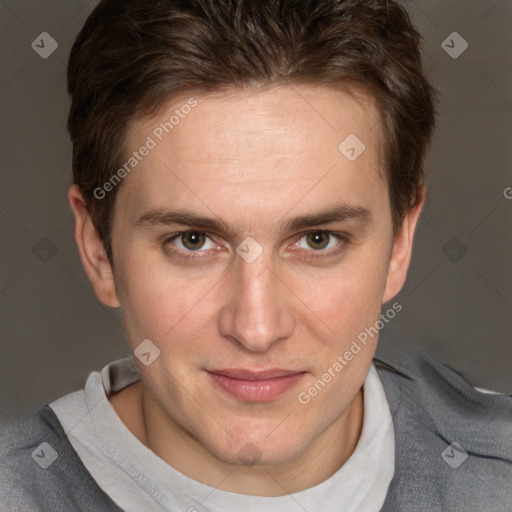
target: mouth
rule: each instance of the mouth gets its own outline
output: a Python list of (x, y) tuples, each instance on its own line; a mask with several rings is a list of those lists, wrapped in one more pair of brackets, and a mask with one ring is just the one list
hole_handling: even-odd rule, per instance
[(222, 390), (239, 399), (249, 402), (263, 402), (272, 400), (278, 397), (298, 384), (308, 372), (298, 372), (293, 370), (275, 369), (255, 372), (241, 369), (222, 369), (218, 370), (206, 371), (209, 376)]

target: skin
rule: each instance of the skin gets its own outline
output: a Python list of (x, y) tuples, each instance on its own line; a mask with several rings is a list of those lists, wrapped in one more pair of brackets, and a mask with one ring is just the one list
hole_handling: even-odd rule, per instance
[[(410, 261), (414, 231), (425, 199), (407, 214), (398, 233), (393, 237), (388, 193), (383, 171), (381, 123), (371, 97), (310, 85), (294, 86), (284, 85), (257, 91), (233, 91), (194, 95), (199, 104), (123, 180), (116, 199), (113, 226), (114, 272), (76, 185), (69, 188), (69, 200), (76, 217), (75, 236), (83, 265), (99, 299), (109, 307), (121, 307), (131, 351), (148, 338), (162, 351), (149, 367), (135, 358), (142, 380), (109, 397), (112, 406), (133, 435), (175, 469), (198, 481), (231, 492), (275, 497), (311, 487), (327, 479), (347, 461), (359, 442), (363, 421), (363, 384), (373, 358), (378, 337), (374, 337), (306, 406), (298, 401), (298, 394), (314, 384), (363, 331), (377, 322), (383, 304), (391, 300), (403, 286)], [(204, 369), (237, 368), (265, 369), (278, 367), (308, 372), (298, 385), (274, 400), (261, 403), (245, 402), (228, 395), (213, 382)], [(193, 225), (136, 226), (137, 219), (148, 210), (161, 207), (186, 210), (227, 222), (235, 229), (233, 234), (202, 231)], [(350, 219), (293, 231), (281, 231), (287, 220), (343, 203), (368, 208), (371, 220)], [(159, 124), (192, 95), (172, 98), (156, 117), (136, 121), (129, 131), (126, 148), (137, 149)], [(339, 143), (352, 133), (365, 143), (367, 149), (352, 163), (338, 149)], [(248, 264), (235, 250), (248, 235), (259, 243), (264, 253)], [(171, 235), (193, 229), (206, 234), (205, 241), (183, 237), (166, 242)], [(351, 235), (348, 244), (326, 233), (315, 240), (307, 232), (322, 230)], [(252, 449), (254, 464), (243, 464), (238, 452)]]

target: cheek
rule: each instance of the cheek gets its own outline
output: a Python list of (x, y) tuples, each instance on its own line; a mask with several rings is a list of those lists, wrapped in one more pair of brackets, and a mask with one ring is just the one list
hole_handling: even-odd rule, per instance
[(375, 250), (375, 245), (368, 244), (366, 248), (357, 249), (339, 266), (327, 269), (291, 284), (290, 288), (295, 289), (297, 295), (310, 311), (314, 313), (311, 317), (318, 325), (318, 335), (322, 332), (329, 333), (338, 339), (356, 335), (367, 326), (374, 323), (380, 312), (386, 279), (387, 262), (383, 254)]
[[(118, 264), (119, 286), (118, 293), (121, 303), (126, 328), (133, 342), (148, 338), (164, 344), (170, 339), (196, 339), (208, 326), (223, 300), (226, 284), (218, 271), (192, 271), (166, 261), (164, 257), (153, 258), (149, 261), (142, 248), (138, 252), (135, 247), (124, 251), (125, 256)], [(314, 332), (318, 340), (334, 335), (337, 339), (356, 335), (361, 329), (374, 322), (380, 311), (382, 295), (385, 281), (386, 261), (382, 251), (378, 249), (379, 244), (377, 240), (355, 247), (339, 265), (307, 272), (307, 276), (292, 270), (283, 270), (282, 278), (297, 297), (290, 297), (290, 302), (308, 318), (309, 329)]]
[(118, 293), (122, 307), (126, 328), (132, 340), (148, 338), (164, 344), (169, 338), (182, 337), (186, 333), (188, 338), (193, 338), (200, 333), (208, 316), (207, 311), (214, 305), (215, 283), (219, 280), (219, 276), (205, 275), (192, 278), (181, 269), (172, 266), (164, 261), (141, 262), (136, 256), (124, 258), (119, 267), (120, 278)]

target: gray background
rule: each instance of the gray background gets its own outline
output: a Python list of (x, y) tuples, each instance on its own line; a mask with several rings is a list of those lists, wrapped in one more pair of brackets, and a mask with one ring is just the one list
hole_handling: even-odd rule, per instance
[[(413, 257), (406, 285), (397, 298), (404, 308), (386, 329), (388, 334), (405, 336), (415, 346), (463, 372), (473, 385), (512, 394), (512, 230), (512, 203), (503, 192), (511, 186), (512, 70), (512, 0), (417, 0), (406, 4), (423, 37), (428, 76), (442, 95), (436, 139), (427, 163), (428, 197), (415, 240)], [(71, 182), (71, 147), (65, 128), (68, 105), (64, 70), (71, 44), (96, 1), (74, 0), (1, 0), (0, 5), (0, 33), (3, 64), (0, 68), (1, 141), (0, 204), (1, 247), (0, 294), (1, 333), (0, 384), (0, 421), (49, 402), (84, 385), (87, 375), (112, 360), (129, 355), (119, 312), (104, 306), (96, 299), (80, 262), (73, 235), (73, 216), (65, 195)], [(47, 32), (59, 43), (56, 51), (44, 60), (30, 46), (42, 32)], [(457, 60), (447, 54), (441, 44), (453, 32), (458, 32), (470, 46)]]

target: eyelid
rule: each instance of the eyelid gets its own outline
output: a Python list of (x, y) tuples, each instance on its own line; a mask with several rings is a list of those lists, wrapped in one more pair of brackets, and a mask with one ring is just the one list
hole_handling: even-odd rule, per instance
[(164, 246), (171, 242), (173, 248), (172, 250), (182, 255), (193, 255), (184, 257), (192, 257), (196, 254), (199, 256), (212, 249), (199, 249), (195, 251), (189, 250), (184, 250), (176, 248), (172, 243), (174, 240), (178, 239), (183, 235), (190, 232), (201, 234), (205, 235), (211, 242), (216, 243), (210, 234), (207, 233), (207, 232), (191, 229), (186, 230), (174, 233), (175, 234), (165, 236), (163, 244)]
[(321, 233), (326, 235), (330, 235), (337, 239), (340, 243), (334, 248), (327, 250), (319, 250), (315, 251), (314, 249), (298, 249), (301, 251), (305, 251), (310, 254), (304, 259), (327, 259), (341, 254), (351, 242), (351, 236), (347, 233), (327, 230), (325, 229), (314, 229), (301, 233), (296, 243), (309, 234), (317, 233)]
[[(299, 249), (300, 252), (305, 251), (312, 254), (304, 259), (326, 258), (337, 255), (345, 249), (351, 242), (351, 235), (347, 233), (343, 232), (332, 231), (324, 229), (314, 229), (299, 233), (296, 243), (309, 234), (316, 233), (320, 233), (333, 236), (335, 238), (341, 243), (342, 248), (332, 248), (326, 251), (325, 250), (303, 249)], [(203, 234), (213, 242), (215, 243), (211, 235), (207, 232), (199, 230), (190, 229), (178, 232), (177, 232), (164, 238), (164, 246), (185, 234), (190, 232)], [(204, 257), (203, 254), (209, 251), (208, 249), (205, 250), (199, 249), (195, 251), (190, 250), (186, 251), (173, 247), (172, 251), (185, 258)]]

